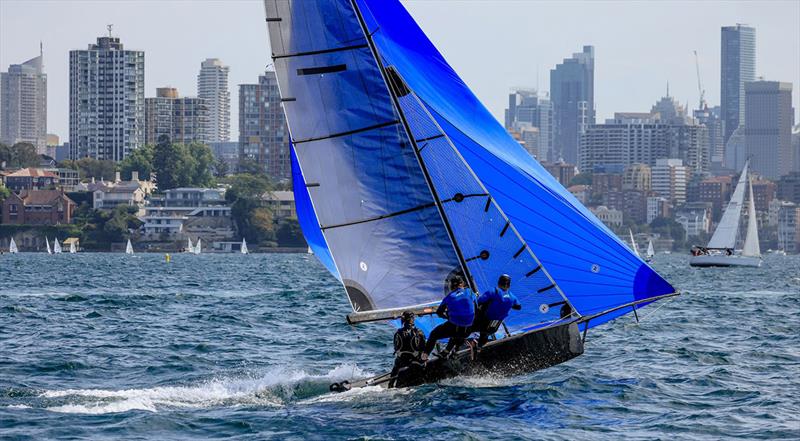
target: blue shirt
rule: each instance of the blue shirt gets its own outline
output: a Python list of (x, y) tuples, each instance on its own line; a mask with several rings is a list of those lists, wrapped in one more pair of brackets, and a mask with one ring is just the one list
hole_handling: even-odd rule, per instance
[(473, 322), (475, 313), (474, 296), (473, 292), (469, 289), (465, 288), (460, 288), (450, 293), (444, 298), (442, 302), (447, 308), (449, 321), (458, 326), (471, 326)]
[(521, 305), (515, 295), (508, 290), (504, 290), (497, 288), (485, 292), (478, 298), (478, 304), (481, 306), (489, 305), (485, 312), (486, 319), (490, 321), (499, 320), (503, 320), (507, 317), (510, 310), (514, 305)]

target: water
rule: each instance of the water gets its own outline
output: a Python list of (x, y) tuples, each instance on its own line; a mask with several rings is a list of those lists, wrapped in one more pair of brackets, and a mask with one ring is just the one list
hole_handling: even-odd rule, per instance
[(0, 256), (0, 439), (183, 439), (206, 438), (261, 439), (620, 439), (757, 439), (800, 439), (800, 256), (768, 256), (762, 269), (689, 269), (682, 255), (658, 255), (654, 266), (685, 293), (682, 297), (642, 309), (640, 326), (627, 316), (589, 332), (585, 354), (567, 363), (525, 376), (509, 378), (471, 377), (405, 390), (366, 389), (339, 394), (327, 393), (329, 382), (381, 373), (391, 365), (391, 329), (382, 324), (347, 326), (343, 317), (349, 310), (340, 287), (310, 255), (175, 255), (168, 265), (161, 255), (85, 254), (69, 255), (18, 254)]

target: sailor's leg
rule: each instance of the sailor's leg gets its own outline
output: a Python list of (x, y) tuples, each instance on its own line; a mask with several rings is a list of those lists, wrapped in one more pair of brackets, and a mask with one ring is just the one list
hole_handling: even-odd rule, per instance
[(395, 358), (395, 360), (393, 368), (390, 374), (390, 379), (388, 384), (388, 388), (394, 388), (395, 386), (397, 377), (401, 368), (401, 363), (399, 358)]
[(425, 346), (425, 353), (429, 355), (435, 347), (437, 341), (443, 338), (447, 338), (450, 333), (450, 329), (452, 325), (450, 322), (446, 322), (439, 325), (431, 331)]
[(469, 333), (470, 327), (453, 326), (453, 332), (449, 335), (450, 339), (446, 348), (446, 350), (448, 353), (455, 349), (457, 350), (464, 342)]

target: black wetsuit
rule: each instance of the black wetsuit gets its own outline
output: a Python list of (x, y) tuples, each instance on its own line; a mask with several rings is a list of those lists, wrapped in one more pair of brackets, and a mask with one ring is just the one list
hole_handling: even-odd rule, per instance
[(392, 378), (389, 383), (389, 388), (395, 387), (396, 379), (402, 368), (413, 369), (421, 366), (422, 360), (422, 351), (424, 350), (426, 341), (423, 333), (415, 327), (404, 327), (395, 332), (394, 338), (395, 362), (390, 375)]

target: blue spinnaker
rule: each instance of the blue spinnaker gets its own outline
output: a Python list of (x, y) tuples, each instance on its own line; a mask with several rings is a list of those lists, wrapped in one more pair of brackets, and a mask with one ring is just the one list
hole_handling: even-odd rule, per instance
[(442, 299), (446, 277), (459, 269), (460, 264), (428, 185), (411, 148), (400, 119), (352, 5), (348, 0), (294, 1), (266, 0), (265, 5), (274, 64), (293, 146), (315, 214), (318, 225), (354, 311), (371, 311), (435, 303)]
[[(506, 132), (447, 63), (400, 3), (395, 0), (356, 0), (384, 65), (397, 70), (412, 91), (417, 95), (488, 191), (498, 204), (580, 315), (591, 315), (633, 302), (675, 292), (674, 288), (627, 248), (620, 240), (562, 186), (515, 141)], [(615, 313), (591, 321), (593, 326), (613, 318)]]
[(293, 146), (290, 146), (292, 178), (292, 183), (296, 209), (298, 220), (308, 246), (312, 249), (313, 253), (332, 275), (341, 280), (333, 259), (328, 248), (318, 222), (299, 164)]

